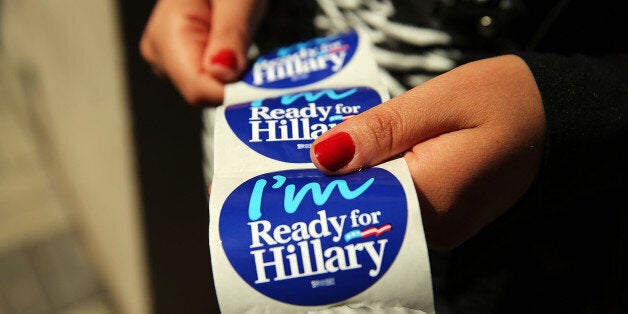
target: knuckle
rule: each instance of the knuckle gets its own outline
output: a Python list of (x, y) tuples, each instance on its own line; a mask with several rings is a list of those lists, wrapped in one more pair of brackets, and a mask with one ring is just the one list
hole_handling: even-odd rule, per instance
[(181, 91), (182, 96), (187, 103), (194, 106), (217, 105), (221, 100), (222, 96), (218, 91), (214, 92), (214, 91), (211, 92), (193, 88), (189, 88)]
[(151, 43), (150, 42), (145, 36), (143, 36), (140, 41), (139, 46), (139, 50), (142, 57), (147, 61), (152, 61), (154, 55)]
[(394, 149), (396, 139), (395, 135), (397, 134), (402, 117), (398, 111), (389, 106), (381, 105), (376, 114), (374, 114), (371, 120), (367, 125), (372, 136), (372, 139), (378, 149), (383, 149), (390, 152)]
[(162, 65), (158, 60), (157, 53), (156, 55), (155, 49), (151, 41), (147, 39), (141, 38), (139, 46), (139, 51), (141, 56), (144, 60), (151, 68), (154, 74), (159, 77), (165, 76), (165, 71)]
[(200, 93), (190, 90), (184, 90), (186, 91), (182, 91), (182, 95), (185, 101), (189, 104), (193, 105), (200, 104), (203, 100), (203, 98)]
[(233, 39), (235, 38), (236, 39), (243, 42), (247, 40), (249, 35), (249, 31), (245, 28), (239, 27), (229, 27), (231, 28), (226, 28), (221, 30), (220, 34), (223, 36)]

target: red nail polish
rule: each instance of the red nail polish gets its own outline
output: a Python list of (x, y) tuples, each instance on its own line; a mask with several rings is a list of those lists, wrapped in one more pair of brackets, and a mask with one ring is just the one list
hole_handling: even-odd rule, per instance
[(211, 64), (223, 66), (229, 68), (233, 70), (237, 70), (237, 61), (235, 53), (232, 50), (228, 49), (222, 49), (215, 54), (211, 57), (210, 62)]
[(314, 146), (314, 154), (320, 164), (328, 170), (333, 171), (337, 171), (349, 163), (353, 159), (355, 151), (355, 146), (352, 138), (347, 132), (339, 132), (324, 140)]

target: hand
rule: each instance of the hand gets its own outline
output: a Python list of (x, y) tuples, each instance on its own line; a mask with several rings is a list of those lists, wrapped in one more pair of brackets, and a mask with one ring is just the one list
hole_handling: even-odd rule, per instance
[(140, 42), (140, 50), (145, 60), (150, 63), (155, 71), (170, 78), (187, 102), (194, 104), (208, 103), (217, 105), (222, 101), (224, 85), (237, 79), (246, 66), (246, 53), (254, 30), (264, 11), (265, 1), (247, 0), (232, 1), (228, 0), (159, 0), (152, 12)]
[(540, 166), (543, 153), (545, 133), (545, 117), (541, 97), (532, 74), (523, 59), (510, 55), (474, 62), (461, 66), (340, 124), (318, 138), (313, 144), (310, 154), (315, 165), (328, 175), (344, 174), (375, 165), (402, 154), (408, 164), (420, 201), (427, 242), (433, 248), (453, 248), (468, 239), (514, 204), (531, 185)]

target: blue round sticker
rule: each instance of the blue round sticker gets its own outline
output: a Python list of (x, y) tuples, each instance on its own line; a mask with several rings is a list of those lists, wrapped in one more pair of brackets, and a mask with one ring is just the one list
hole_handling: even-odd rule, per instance
[(270, 298), (290, 304), (312, 306), (340, 302), (356, 295), (370, 287), (382, 277), (394, 262), (401, 247), (406, 230), (407, 220), (407, 204), (404, 191), (399, 181), (388, 171), (378, 168), (372, 168), (346, 176), (328, 177), (316, 169), (298, 170), (288, 170), (265, 174), (249, 179), (238, 187), (227, 197), (220, 214), (219, 231), (224, 251), (233, 268), (250, 286)]
[(354, 32), (318, 38), (278, 49), (257, 59), (252, 68), (244, 77), (243, 81), (255, 87), (279, 89), (303, 86), (320, 81), (340, 71), (351, 59), (355, 53), (358, 43), (358, 35)]
[(382, 100), (377, 91), (367, 87), (354, 87), (356, 88), (314, 90), (292, 94), (286, 94), (280, 97), (258, 100), (248, 103), (233, 105), (226, 108), (225, 113), (226, 119), (230, 127), (242, 142), (255, 151), (267, 157), (281, 161), (295, 163), (310, 163), (309, 150), (312, 142), (323, 133), (339, 123), (381, 103)]

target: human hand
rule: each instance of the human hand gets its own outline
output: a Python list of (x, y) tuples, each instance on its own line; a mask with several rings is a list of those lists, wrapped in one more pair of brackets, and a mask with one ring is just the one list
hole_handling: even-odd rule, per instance
[(145, 60), (150, 63), (155, 71), (168, 77), (178, 89), (187, 102), (194, 104), (218, 104), (222, 101), (225, 84), (236, 80), (246, 66), (246, 53), (254, 30), (264, 11), (265, 1), (249, 0), (230, 1), (226, 0), (159, 0), (155, 6), (140, 41), (140, 51)]
[(523, 60), (516, 56), (509, 55), (477, 61), (461, 66), (340, 124), (321, 136), (313, 144), (310, 153), (313, 163), (326, 174), (335, 175), (345, 174), (378, 164), (403, 153), (413, 179), (420, 201), (427, 242), (433, 248), (452, 249), (472, 236), (514, 204), (531, 185), (540, 166), (545, 138), (545, 117), (541, 97), (531, 72)]

